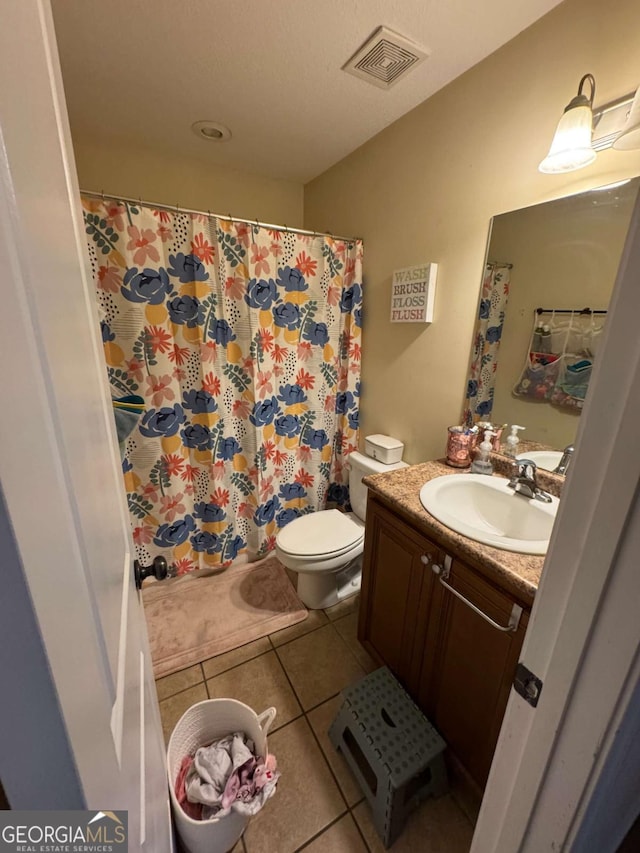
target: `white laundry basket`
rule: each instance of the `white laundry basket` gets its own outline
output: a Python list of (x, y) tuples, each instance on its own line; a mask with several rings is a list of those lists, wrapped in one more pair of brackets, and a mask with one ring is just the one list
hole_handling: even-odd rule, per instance
[(175, 793), (175, 783), (183, 758), (194, 753), (200, 746), (207, 746), (215, 740), (235, 732), (243, 732), (254, 742), (255, 754), (262, 757), (267, 755), (267, 733), (276, 715), (276, 708), (270, 707), (258, 716), (250, 707), (239, 701), (231, 699), (204, 700), (192, 706), (183, 714), (172, 732), (167, 751), (167, 764), (170, 793), (176, 828), (186, 853), (226, 853), (232, 849), (246, 828), (249, 818), (233, 810), (227, 816), (207, 821), (199, 821), (191, 818), (182, 810)]

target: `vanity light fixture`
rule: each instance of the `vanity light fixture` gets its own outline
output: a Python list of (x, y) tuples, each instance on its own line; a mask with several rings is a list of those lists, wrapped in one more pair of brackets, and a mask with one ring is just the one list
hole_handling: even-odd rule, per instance
[[(592, 146), (593, 120), (592, 110), (595, 91), (595, 78), (590, 74), (585, 74), (580, 81), (577, 94), (565, 108), (564, 113), (559, 122), (547, 157), (540, 163), (539, 170), (544, 173), (554, 174), (572, 171), (585, 167), (595, 160), (596, 154)], [(590, 92), (589, 97), (582, 92), (585, 84), (589, 84)]]
[(635, 94), (627, 119), (626, 123), (622, 130), (613, 143), (613, 148), (619, 150), (630, 150), (640, 148), (640, 86)]
[(625, 185), (632, 180), (628, 178), (597, 187), (592, 188), (589, 192), (591, 193), (598, 192), (605, 192)]

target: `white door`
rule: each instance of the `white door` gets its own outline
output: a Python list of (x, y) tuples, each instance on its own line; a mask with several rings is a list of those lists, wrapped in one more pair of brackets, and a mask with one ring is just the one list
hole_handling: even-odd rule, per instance
[(131, 541), (118, 451), (85, 247), (85, 237), (49, 0), (10, 0), (4, 3), (0, 42), (0, 265), (3, 304), (0, 311), (1, 391), (5, 415), (0, 420), (0, 477), (9, 515), (87, 808), (129, 811), (129, 849), (163, 853), (172, 849), (163, 743), (141, 604), (133, 582)]
[(512, 689), (472, 845), (472, 853), (536, 853), (565, 850), (604, 853), (616, 850), (638, 813), (640, 798), (638, 784), (638, 710), (640, 691), (640, 573), (637, 566), (640, 543), (640, 454), (638, 450), (638, 424), (640, 420), (640, 286), (640, 198), (636, 202), (609, 310), (605, 339), (594, 368), (588, 397), (578, 430), (576, 455), (568, 474), (540, 584), (521, 655), (522, 663), (543, 682), (536, 708)]

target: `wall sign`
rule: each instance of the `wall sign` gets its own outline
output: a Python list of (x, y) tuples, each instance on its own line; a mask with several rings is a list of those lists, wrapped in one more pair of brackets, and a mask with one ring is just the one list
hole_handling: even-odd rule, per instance
[(393, 272), (390, 318), (391, 322), (408, 323), (414, 322), (429, 323), (433, 322), (433, 311), (437, 268), (437, 264), (429, 263), (398, 270)]

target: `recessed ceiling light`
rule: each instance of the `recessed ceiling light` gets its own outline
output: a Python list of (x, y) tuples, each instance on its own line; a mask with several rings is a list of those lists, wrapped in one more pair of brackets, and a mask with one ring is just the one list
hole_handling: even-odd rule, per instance
[(204, 120), (195, 122), (191, 127), (192, 131), (200, 137), (210, 141), (222, 142), (227, 141), (231, 138), (231, 130), (219, 122)]

